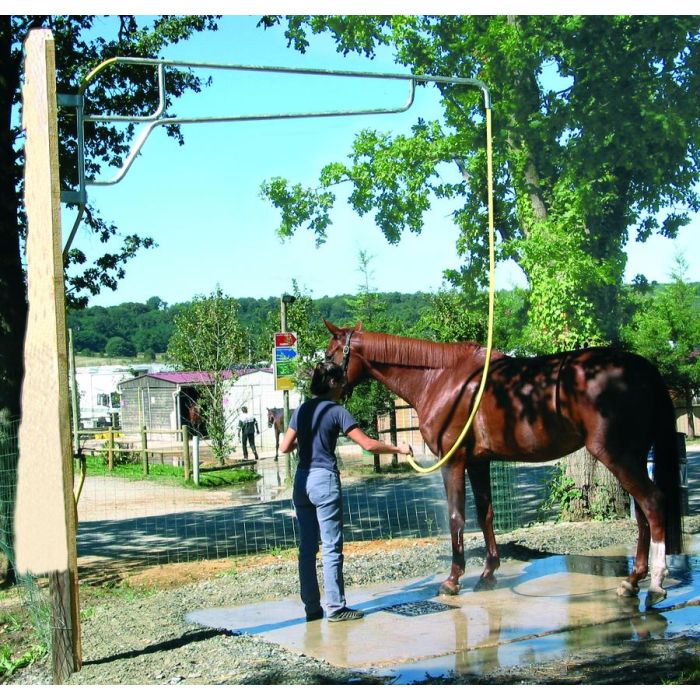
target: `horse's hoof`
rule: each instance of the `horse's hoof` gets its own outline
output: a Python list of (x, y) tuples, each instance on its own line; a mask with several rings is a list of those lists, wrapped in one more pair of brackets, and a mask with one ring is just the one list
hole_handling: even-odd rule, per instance
[(460, 588), (459, 584), (454, 584), (445, 580), (441, 585), (438, 594), (441, 595), (446, 595), (453, 596), (458, 595)]
[(276, 455), (274, 458), (274, 461), (278, 461), (278, 457)]
[(662, 589), (654, 589), (650, 588), (647, 593), (645, 601), (645, 609), (649, 609), (658, 603), (664, 600), (667, 596), (667, 592)]
[(633, 597), (638, 595), (639, 591), (639, 587), (633, 584), (627, 580), (623, 580), (620, 584), (617, 590), (617, 595), (621, 597)]
[(473, 590), (476, 592), (480, 591), (493, 590), (497, 584), (497, 578), (492, 574), (485, 577), (480, 578), (475, 585)]

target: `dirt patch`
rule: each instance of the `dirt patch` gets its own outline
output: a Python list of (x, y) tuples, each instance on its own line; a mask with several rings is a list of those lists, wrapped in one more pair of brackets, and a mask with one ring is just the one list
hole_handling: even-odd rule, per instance
[[(107, 568), (102, 571), (102, 584), (109, 578), (114, 583), (123, 583), (137, 590), (170, 590), (188, 584), (236, 572), (251, 571), (272, 566), (284, 560), (296, 560), (297, 549), (288, 549), (274, 554), (269, 553), (237, 556), (218, 560), (203, 560), (198, 562), (174, 563), (146, 567), (132, 572), (120, 570), (118, 581), (108, 575)], [(351, 557), (392, 551), (397, 548), (415, 546), (439, 540), (433, 539), (412, 539), (395, 539), (390, 542), (382, 541), (374, 541), (346, 543), (344, 549), (346, 556)], [(81, 575), (81, 581), (95, 585), (101, 582), (96, 574), (91, 580), (87, 581)]]

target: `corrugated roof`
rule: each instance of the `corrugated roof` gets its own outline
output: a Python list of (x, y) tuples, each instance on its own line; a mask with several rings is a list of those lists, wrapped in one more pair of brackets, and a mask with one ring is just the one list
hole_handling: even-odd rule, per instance
[[(143, 379), (145, 376), (180, 385), (199, 385), (211, 383), (212, 379), (209, 372), (199, 371), (163, 371), (144, 374), (133, 379)], [(267, 367), (263, 368), (245, 368), (234, 370), (224, 370), (222, 373), (225, 379), (233, 378), (234, 374), (238, 377), (260, 371), (267, 373), (272, 373), (272, 367)], [(122, 382), (122, 384), (134, 380), (130, 379)]]

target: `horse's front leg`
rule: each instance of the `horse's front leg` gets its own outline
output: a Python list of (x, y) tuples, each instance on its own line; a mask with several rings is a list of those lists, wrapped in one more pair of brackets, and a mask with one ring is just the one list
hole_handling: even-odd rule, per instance
[(492, 496), (490, 478), (490, 461), (470, 462), (467, 469), (474, 496), (477, 518), (484, 537), (486, 553), (484, 569), (479, 580), (475, 586), (475, 590), (489, 589), (494, 587), (496, 583), (495, 571), (500, 567), (500, 561), (493, 526), (494, 514), (492, 504)]
[(447, 499), (452, 549), (452, 563), (450, 573), (447, 579), (441, 585), (439, 593), (450, 595), (457, 595), (460, 587), (459, 580), (465, 569), (465, 563), (463, 534), (465, 519), (465, 477), (463, 461), (454, 460), (442, 468), (442, 473)]

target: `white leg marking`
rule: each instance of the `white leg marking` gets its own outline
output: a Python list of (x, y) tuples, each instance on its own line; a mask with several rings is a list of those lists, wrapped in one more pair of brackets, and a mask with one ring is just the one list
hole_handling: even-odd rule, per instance
[(652, 541), (650, 546), (651, 572), (651, 587), (657, 589), (662, 589), (663, 579), (667, 573), (665, 555), (665, 542), (660, 542)]

